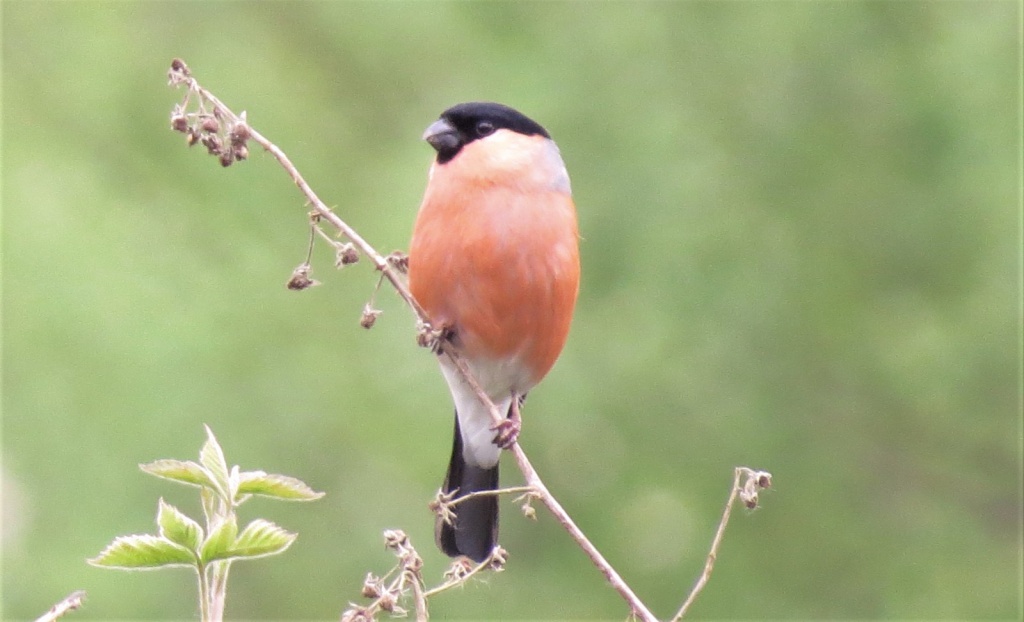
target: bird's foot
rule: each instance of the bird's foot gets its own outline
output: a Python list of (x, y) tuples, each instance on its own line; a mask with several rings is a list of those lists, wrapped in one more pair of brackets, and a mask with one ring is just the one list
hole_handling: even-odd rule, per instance
[(518, 397), (513, 399), (512, 403), (509, 410), (508, 417), (495, 426), (490, 428), (497, 433), (493, 439), (493, 443), (503, 450), (508, 449), (516, 443), (521, 429), (520, 400)]
[(521, 424), (510, 419), (506, 419), (498, 425), (490, 428), (497, 433), (493, 439), (493, 443), (502, 449), (508, 449), (517, 441), (521, 428)]

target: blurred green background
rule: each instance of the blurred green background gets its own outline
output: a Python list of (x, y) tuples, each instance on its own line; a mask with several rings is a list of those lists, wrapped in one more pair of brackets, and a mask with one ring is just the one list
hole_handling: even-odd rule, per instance
[[(179, 619), (197, 615), (188, 571), (127, 574), (85, 565), (116, 535), (152, 531), (158, 496), (196, 514), (193, 491), (143, 475), (135, 465), (162, 457), (195, 458), (208, 422), (234, 464), (299, 476), (329, 496), (310, 506), (254, 501), (242, 508), (242, 518), (268, 517), (301, 535), (286, 556), (235, 565), (226, 612), (234, 619), (336, 619), (368, 571), (383, 572), (393, 561), (380, 540), (383, 528), (406, 529), (438, 582), (446, 561), (434, 550), (428, 502), (441, 482), (450, 449), (451, 403), (433, 359), (415, 346), (412, 317), (390, 291), (377, 296), (385, 312), (372, 332), (357, 325), (376, 278), (365, 264), (335, 273), (331, 251), (317, 247), (313, 274), (325, 285), (297, 294), (283, 285), (305, 254), (308, 231), (302, 198), (272, 158), (254, 149), (251, 161), (227, 170), (168, 130), (169, 111), (182, 94), (164, 85), (170, 59), (182, 56), (201, 80), (288, 153), (327, 203), (383, 251), (405, 248), (432, 154), (419, 134), (449, 104), (482, 98), (511, 104), (543, 123), (557, 139), (572, 176), (581, 225), (584, 280), (573, 332), (560, 362), (527, 404), (522, 442), (549, 486), (641, 597), (663, 617), (675, 611), (701, 567), (736, 464), (771, 470), (778, 488), (755, 514), (735, 514), (710, 584), (691, 612), (694, 618), (1019, 618), (1021, 614), (1020, 2), (619, 3), (3, 2), (3, 618), (32, 619), (73, 589), (89, 590), (88, 606), (72, 619)], [(624, 605), (547, 514), (530, 523), (505, 502), (502, 541), (512, 554), (507, 572), (435, 599), (436, 618), (623, 619)], [(507, 462), (504, 483), (520, 481)]]

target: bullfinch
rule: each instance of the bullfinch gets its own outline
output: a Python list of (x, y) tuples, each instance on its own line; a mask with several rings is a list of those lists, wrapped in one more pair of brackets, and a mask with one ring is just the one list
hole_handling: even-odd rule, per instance
[[(542, 126), (511, 107), (495, 103), (473, 102), (452, 106), (427, 128), (423, 137), (436, 151), (423, 201), (416, 220), (409, 251), (408, 277), (410, 290), (444, 338), (440, 348), (451, 348), (461, 356), (483, 390), (507, 418), (497, 429), (488, 411), (446, 356), (438, 357), (455, 405), (454, 443), (443, 490), (457, 499), (472, 493), (497, 489), (500, 450), (514, 442), (519, 430), (519, 408), (526, 395), (549, 372), (566, 342), (579, 287), (578, 229), (568, 173), (556, 145)], [(498, 497), (489, 495), (465, 500), (454, 507), (455, 519), (449, 524), (439, 518), (435, 530), (438, 547), (450, 557), (465, 556), (479, 563), (488, 557), (497, 541)]]

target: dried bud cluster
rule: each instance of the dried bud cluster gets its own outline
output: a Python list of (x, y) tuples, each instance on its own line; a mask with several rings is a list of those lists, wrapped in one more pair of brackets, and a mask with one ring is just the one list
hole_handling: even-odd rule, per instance
[(428, 508), (447, 525), (453, 525), (456, 513), (450, 507), (456, 493), (455, 491), (447, 493), (439, 489), (433, 501), (428, 504)]
[(403, 530), (385, 530), (384, 533), (385, 547), (394, 551), (399, 551), (409, 545), (409, 541), (407, 536)]
[[(366, 574), (360, 594), (363, 598), (372, 599), (371, 603), (364, 605), (349, 603), (349, 607), (341, 616), (341, 622), (369, 622), (375, 620), (380, 612), (385, 612), (394, 617), (405, 617), (409, 613), (399, 604), (413, 586), (422, 594), (423, 585), (421, 573), (423, 562), (404, 532), (400, 530), (385, 530), (384, 535), (386, 547), (394, 552), (400, 563), (382, 577), (371, 573)], [(420, 612), (420, 604), (416, 605), (418, 612), (425, 614), (425, 600), (420, 601), (424, 608)]]
[(168, 72), (168, 76), (169, 84), (174, 85), (180, 84), (187, 81), (191, 76), (190, 71), (185, 62), (181, 58), (176, 58), (172, 60), (171, 66)]
[(208, 117), (204, 119), (200, 126), (204, 132), (216, 134), (220, 131), (220, 124), (218, 120), (214, 117)]
[(179, 105), (171, 113), (171, 129), (186, 134), (186, 140), (189, 147), (202, 142), (210, 155), (217, 156), (221, 164), (226, 167), (237, 161), (248, 159), (248, 148), (246, 142), (251, 135), (243, 120), (234, 125), (231, 131), (225, 134), (221, 132), (222, 124), (217, 118), (206, 113), (186, 113), (184, 108)]
[(369, 329), (373, 327), (377, 318), (382, 312), (381, 310), (373, 308), (369, 303), (365, 303), (360, 322), (360, 326), (365, 329)]
[(533, 491), (522, 494), (513, 501), (523, 504), (521, 506), (521, 510), (525, 518), (532, 520), (537, 520), (537, 516), (535, 508), (531, 505), (534, 499), (540, 499), (540, 495), (534, 491)]
[(335, 267), (339, 268), (359, 262), (359, 254), (353, 243), (336, 243)]
[(430, 348), (433, 353), (441, 353), (444, 342), (452, 337), (454, 333), (450, 328), (433, 328), (431, 325), (420, 320), (417, 323), (417, 344), (421, 347)]
[(400, 273), (407, 274), (409, 262), (408, 255), (401, 251), (396, 250), (389, 254), (386, 258), (387, 263), (396, 269)]
[(309, 262), (304, 262), (295, 269), (286, 284), (287, 289), (299, 291), (315, 286), (320, 285), (320, 281), (310, 278), (311, 268)]
[(224, 111), (215, 103), (211, 114), (207, 109), (201, 97), (196, 111), (189, 111), (188, 105), (193, 92), (197, 87), (185, 63), (180, 59), (174, 59), (168, 73), (169, 81), (172, 85), (187, 84), (191, 87), (183, 102), (175, 106), (171, 114), (171, 129), (186, 134), (186, 142), (190, 147), (200, 142), (206, 147), (209, 154), (217, 157), (222, 166), (227, 167), (235, 162), (247, 159), (248, 153), (247, 141), (251, 138), (251, 132), (247, 125), (244, 111), (237, 120), (231, 114)]
[(362, 588), (361, 595), (366, 598), (378, 598), (386, 589), (383, 580), (369, 572), (366, 577)]
[(350, 603), (350, 607), (344, 612), (340, 618), (341, 622), (371, 622), (376, 619), (369, 609), (369, 608), (360, 606)]
[(386, 547), (394, 552), (397, 556), (403, 572), (412, 574), (412, 580), (419, 581), (419, 574), (422, 569), (423, 564), (422, 560), (404, 532), (400, 530), (386, 530), (384, 533)]
[(766, 471), (747, 471), (747, 477), (740, 490), (739, 495), (740, 499), (748, 509), (752, 510), (758, 508), (758, 491), (771, 488), (771, 474)]

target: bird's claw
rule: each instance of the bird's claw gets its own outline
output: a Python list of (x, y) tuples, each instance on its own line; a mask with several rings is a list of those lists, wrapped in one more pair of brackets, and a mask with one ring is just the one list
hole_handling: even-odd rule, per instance
[(509, 418), (504, 420), (499, 424), (491, 428), (496, 434), (493, 439), (493, 443), (503, 450), (507, 450), (517, 441), (521, 428), (521, 424), (519, 420)]

